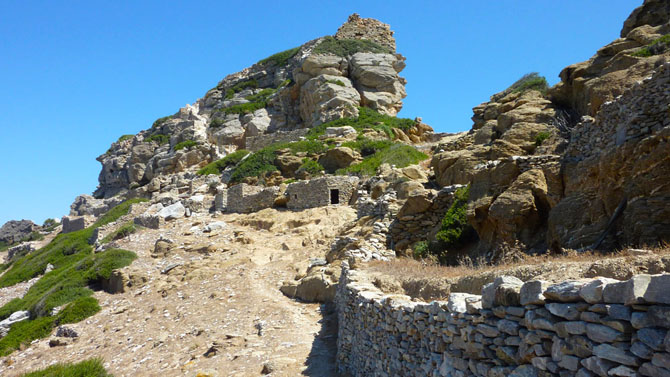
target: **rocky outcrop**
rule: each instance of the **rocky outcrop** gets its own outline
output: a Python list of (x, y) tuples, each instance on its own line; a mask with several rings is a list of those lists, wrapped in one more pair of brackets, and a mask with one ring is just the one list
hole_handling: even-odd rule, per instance
[(31, 233), (40, 229), (41, 228), (29, 220), (12, 220), (5, 223), (0, 229), (0, 242), (10, 245), (19, 242), (30, 237)]
[(294, 49), (271, 56), (237, 73), (229, 75), (192, 105), (187, 105), (173, 115), (157, 120), (151, 128), (131, 137), (123, 137), (113, 144), (106, 153), (98, 157), (103, 167), (99, 177), (99, 187), (93, 195), (97, 198), (109, 198), (119, 194), (148, 195), (142, 188), (151, 185), (154, 179), (196, 169), (240, 148), (258, 148), (258, 141), (267, 135), (304, 129), (345, 117), (356, 117), (360, 106), (368, 107), (384, 114), (395, 115), (402, 107), (402, 99), (407, 95), (404, 88), (406, 80), (398, 75), (405, 66), (404, 57), (395, 52), (395, 41), (388, 25), (372, 19), (363, 19), (353, 14), (334, 37), (319, 38)]

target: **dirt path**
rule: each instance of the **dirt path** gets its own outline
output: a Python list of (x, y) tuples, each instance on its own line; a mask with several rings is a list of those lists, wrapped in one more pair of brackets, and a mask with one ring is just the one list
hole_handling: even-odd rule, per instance
[[(103, 311), (80, 323), (70, 326), (79, 333), (79, 339), (66, 346), (50, 347), (46, 338), (1, 360), (0, 375), (14, 376), (61, 361), (75, 362), (94, 357), (102, 357), (107, 370), (117, 376), (259, 376), (264, 367), (273, 370), (271, 376), (335, 376), (334, 350), (336, 331), (333, 309), (324, 305), (300, 303), (283, 296), (278, 289), (283, 281), (292, 279), (298, 270), (306, 268), (309, 257), (323, 257), (332, 239), (341, 227), (356, 218), (354, 211), (349, 207), (334, 208), (330, 207), (297, 212), (266, 210), (250, 215), (204, 215), (176, 221), (159, 230), (144, 230), (120, 242), (121, 247), (135, 251), (139, 258), (125, 270), (133, 284), (125, 293), (113, 295), (95, 292)], [(161, 236), (175, 241), (177, 248), (165, 257), (153, 258), (151, 254), (155, 242)], [(227, 226), (205, 234), (202, 228), (215, 221), (224, 221)], [(174, 265), (179, 265), (166, 273), (161, 272)]]

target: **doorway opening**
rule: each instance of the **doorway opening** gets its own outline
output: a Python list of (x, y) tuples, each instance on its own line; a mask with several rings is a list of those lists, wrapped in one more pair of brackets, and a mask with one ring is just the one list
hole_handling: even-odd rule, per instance
[(339, 189), (331, 189), (330, 192), (330, 204), (338, 204), (340, 203), (339, 198)]

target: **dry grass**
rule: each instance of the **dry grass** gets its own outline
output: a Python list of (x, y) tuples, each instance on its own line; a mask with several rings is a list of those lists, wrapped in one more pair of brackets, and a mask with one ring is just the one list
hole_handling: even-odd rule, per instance
[[(633, 261), (641, 255), (632, 250), (640, 250), (628, 248), (612, 252), (604, 253), (595, 251), (579, 252), (572, 250), (567, 250), (562, 254), (545, 255), (537, 256), (524, 255), (520, 257), (516, 254), (514, 261), (494, 265), (486, 264), (482, 260), (474, 261), (468, 258), (462, 259), (459, 266), (442, 266), (434, 262), (425, 260), (416, 260), (408, 258), (398, 258), (388, 262), (378, 261), (371, 261), (365, 265), (371, 271), (404, 279), (411, 278), (436, 279), (457, 279), (463, 277), (508, 270), (525, 266), (537, 266), (551, 264), (586, 263), (592, 263), (608, 259), (623, 258), (624, 261)], [(663, 246), (639, 248), (649, 251), (649, 255), (665, 256), (670, 254), (670, 245), (661, 245)]]

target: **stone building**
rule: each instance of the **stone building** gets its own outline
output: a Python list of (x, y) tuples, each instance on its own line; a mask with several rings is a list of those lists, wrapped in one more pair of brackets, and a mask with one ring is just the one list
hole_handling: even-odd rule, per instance
[(354, 196), (359, 178), (350, 176), (330, 176), (303, 181), (290, 184), (286, 189), (287, 205), (288, 209), (301, 209), (340, 204), (349, 204)]
[(265, 188), (260, 186), (247, 185), (247, 184), (242, 183), (232, 187), (227, 190), (227, 210), (231, 212), (246, 213), (255, 212), (263, 209), (272, 207), (279, 192), (279, 187), (269, 187)]

